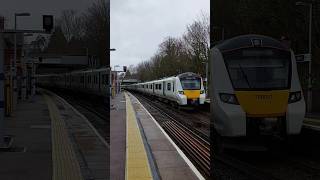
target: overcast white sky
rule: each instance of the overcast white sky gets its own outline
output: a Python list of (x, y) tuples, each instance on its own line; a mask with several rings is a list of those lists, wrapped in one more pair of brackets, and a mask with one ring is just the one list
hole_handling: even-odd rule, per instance
[(135, 65), (144, 60), (148, 60), (158, 49), (158, 46), (164, 38), (169, 36), (176, 37), (180, 37), (186, 30), (186, 26), (191, 23), (196, 19), (201, 16), (202, 13), (210, 14), (210, 0), (110, 0), (110, 18), (111, 38), (110, 47), (116, 49), (116, 51), (112, 51), (110, 57), (112, 69), (116, 65), (124, 66)]

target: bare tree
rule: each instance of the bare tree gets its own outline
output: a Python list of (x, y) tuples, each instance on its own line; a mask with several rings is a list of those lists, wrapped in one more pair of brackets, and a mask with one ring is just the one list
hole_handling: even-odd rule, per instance
[(80, 39), (85, 35), (84, 20), (83, 15), (79, 15), (77, 12), (77, 11), (71, 9), (69, 10), (64, 10), (61, 15), (59, 19), (57, 20), (58, 24), (61, 28), (68, 42), (72, 39)]
[(201, 19), (195, 21), (190, 25), (187, 26), (187, 31), (183, 38), (184, 39), (188, 54), (192, 57), (193, 61), (193, 71), (194, 71), (203, 75), (205, 74), (204, 71), (204, 67), (203, 63), (208, 62), (209, 58), (210, 42), (209, 21), (208, 15), (202, 14)]
[(142, 81), (152, 80), (169, 76), (176, 75), (180, 73), (190, 71), (204, 75), (205, 73), (205, 62), (208, 62), (209, 56), (209, 16), (203, 13), (202, 13), (200, 18), (196, 20), (191, 24), (187, 26), (187, 30), (185, 34), (180, 38), (168, 37), (163, 40), (159, 45), (159, 49), (148, 61), (144, 61), (140, 63), (136, 66), (136, 73), (138, 78)]
[(88, 8), (88, 12), (84, 15), (85, 23), (86, 41), (88, 41), (89, 47), (95, 47), (90, 49), (90, 52), (96, 53), (98, 56), (100, 60), (102, 65), (106, 65), (110, 63), (108, 61), (107, 63), (107, 58), (106, 54), (107, 50), (107, 41), (109, 33), (108, 25), (109, 23), (109, 9), (105, 0), (95, 0), (92, 6)]

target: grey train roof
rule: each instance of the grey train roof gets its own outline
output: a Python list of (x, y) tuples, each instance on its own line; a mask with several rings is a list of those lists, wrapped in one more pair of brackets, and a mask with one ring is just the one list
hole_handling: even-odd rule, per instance
[(261, 46), (258, 47), (270, 47), (288, 51), (289, 49), (285, 46), (279, 41), (273, 38), (267, 36), (251, 34), (249, 35), (243, 35), (232, 38), (224, 41), (216, 45), (215, 48), (219, 49), (221, 51), (228, 51), (243, 48), (250, 47), (254, 47), (253, 40), (260, 40), (261, 42)]

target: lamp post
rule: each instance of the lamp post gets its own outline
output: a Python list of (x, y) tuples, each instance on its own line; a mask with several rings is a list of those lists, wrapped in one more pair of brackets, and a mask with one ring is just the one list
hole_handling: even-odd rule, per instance
[[(114, 94), (114, 88), (112, 88), (113, 84), (112, 83), (112, 73), (113, 75), (112, 70), (110, 66), (110, 71), (109, 80), (110, 84), (109, 89), (109, 95), (110, 97), (110, 94), (113, 99), (114, 97), (115, 92)], [(112, 51), (116, 51), (116, 49), (114, 48), (110, 48), (108, 52), (108, 53), (110, 57), (110, 52)]]
[[(16, 78), (17, 72), (16, 62), (17, 60), (17, 33), (15, 33), (14, 36), (14, 57), (13, 66), (11, 71), (13, 71), (13, 75), (11, 77), (11, 85), (13, 80), (13, 97), (12, 95), (13, 101), (13, 108), (16, 108), (17, 98), (17, 76)], [(30, 13), (15, 13), (14, 26), (14, 31), (18, 30), (17, 29), (17, 17), (20, 16), (30, 16)], [(12, 93), (12, 88), (11, 91)]]
[(312, 81), (311, 77), (312, 69), (312, 13), (312, 3), (298, 2), (296, 2), (296, 5), (299, 6), (299, 5), (304, 6), (309, 6), (309, 39), (308, 52), (310, 56), (310, 59), (308, 69), (308, 82), (307, 105), (307, 112), (311, 112), (312, 108)]

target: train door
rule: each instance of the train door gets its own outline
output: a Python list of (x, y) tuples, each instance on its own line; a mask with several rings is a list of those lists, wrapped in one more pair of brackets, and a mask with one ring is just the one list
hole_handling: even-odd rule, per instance
[(64, 74), (64, 88), (68, 87), (67, 86), (67, 74)]
[(71, 86), (73, 85), (71, 84), (72, 82), (72, 77), (73, 77), (71, 73), (70, 72), (69, 79), (69, 88), (73, 88)]
[(99, 72), (98, 75), (97, 79), (98, 77), (98, 91), (101, 92), (101, 72)]
[(162, 89), (163, 91), (163, 96), (166, 96), (165, 90), (166, 88), (165, 84), (166, 85), (165, 81), (163, 81)]
[(152, 87), (153, 91), (153, 95), (154, 94), (155, 88), (155, 84), (153, 83)]

